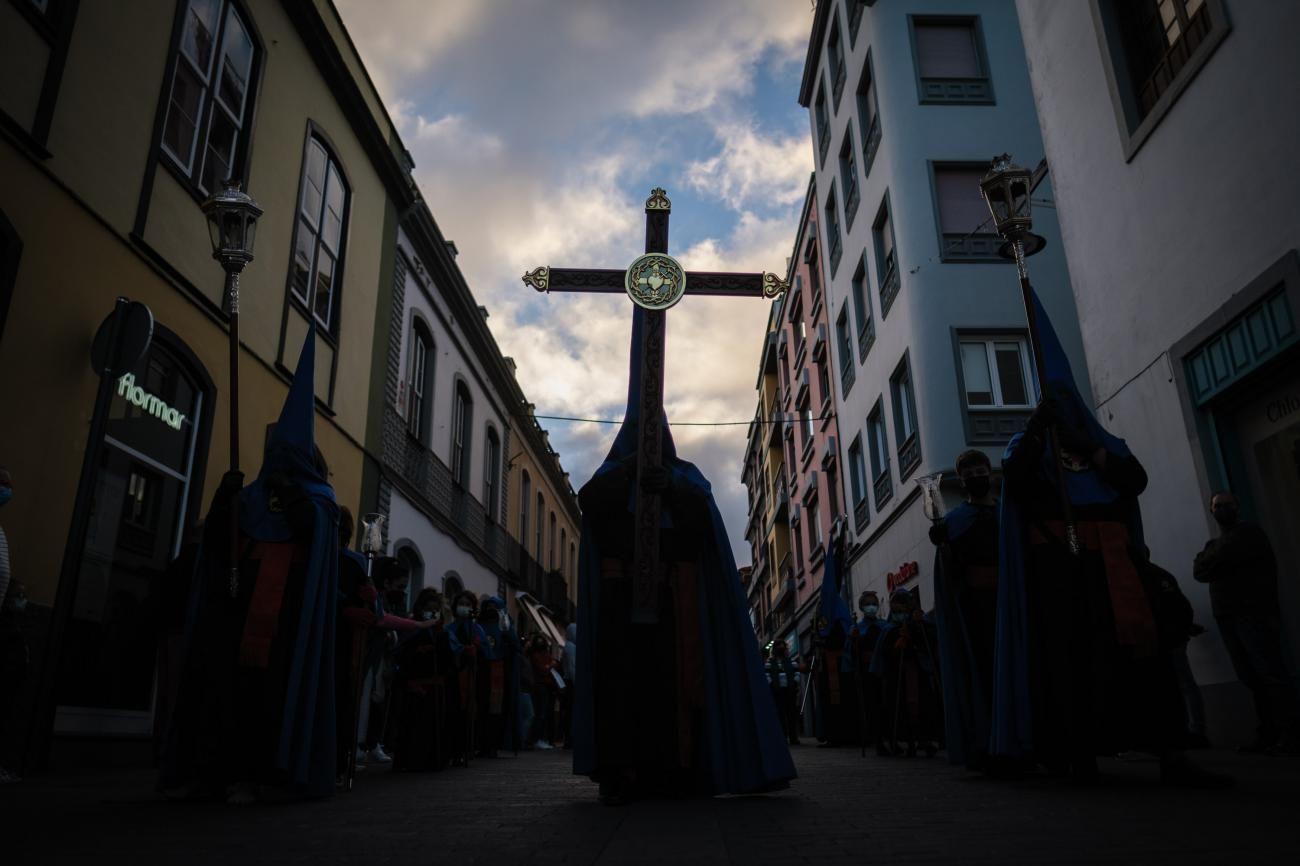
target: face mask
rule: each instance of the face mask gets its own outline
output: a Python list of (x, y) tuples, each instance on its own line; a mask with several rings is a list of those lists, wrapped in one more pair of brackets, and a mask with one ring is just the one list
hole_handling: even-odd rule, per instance
[(471, 612), (470, 608), (466, 606), (456, 606), (456, 613), (457, 617), (461, 618), (465, 618), (469, 616)]
[(423, 621), (428, 621), (434, 617), (433, 611), (422, 611), (419, 618)]
[(908, 618), (908, 614), (904, 612), (891, 613), (890, 620), (896, 623), (904, 623)]
[(12, 498), (13, 492), (12, 487), (6, 487), (0, 487), (0, 506), (7, 504)]
[(972, 499), (982, 499), (988, 494), (990, 487), (990, 479), (986, 476), (971, 476), (963, 481), (963, 486)]
[(1222, 505), (1213, 509), (1213, 515), (1216, 521), (1223, 527), (1229, 527), (1233, 525), (1237, 522), (1237, 510), (1234, 506), (1226, 505)]
[(862, 607), (862, 611), (869, 617), (874, 617), (877, 615), (879, 607), (873, 604), (867, 604)]

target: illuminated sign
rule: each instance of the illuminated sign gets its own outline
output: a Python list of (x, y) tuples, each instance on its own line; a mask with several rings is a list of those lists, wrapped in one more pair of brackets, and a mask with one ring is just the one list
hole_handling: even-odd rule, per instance
[(887, 583), (888, 591), (891, 592), (900, 586), (919, 575), (919, 564), (915, 561), (902, 564), (897, 572), (887, 574)]
[(117, 395), (161, 421), (174, 430), (180, 431), (187, 417), (135, 383), (135, 377), (132, 372), (122, 376), (119, 380)]

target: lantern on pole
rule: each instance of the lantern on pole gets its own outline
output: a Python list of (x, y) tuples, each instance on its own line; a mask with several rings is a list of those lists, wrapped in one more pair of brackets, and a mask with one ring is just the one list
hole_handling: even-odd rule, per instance
[[(1015, 259), (1017, 268), (1040, 395), (1044, 396), (1047, 381), (1026, 258), (1041, 251), (1045, 245), (1045, 239), (1032, 232), (1032, 208), (1033, 172), (1012, 162), (1010, 155), (1005, 153), (993, 158), (988, 172), (980, 181), (981, 192), (1000, 236), (1006, 240), (999, 252), (1004, 258)], [(1077, 556), (1080, 549), (1059, 453), (1058, 438), (1054, 427), (1049, 427), (1047, 434), (1047, 449), (1055, 456), (1056, 478), (1068, 547)]]
[[(224, 307), (229, 317), (229, 352), (230, 472), (239, 472), (239, 424), (238, 417), (239, 395), (239, 274), (252, 259), (257, 222), (263, 211), (251, 197), (241, 190), (238, 180), (226, 180), (224, 190), (209, 197), (201, 207), (207, 219), (213, 258), (219, 262), (226, 274)], [(230, 591), (232, 598), (238, 594), (239, 580), (238, 565), (239, 553), (238, 502), (236, 498), (231, 514), (231, 542)]]

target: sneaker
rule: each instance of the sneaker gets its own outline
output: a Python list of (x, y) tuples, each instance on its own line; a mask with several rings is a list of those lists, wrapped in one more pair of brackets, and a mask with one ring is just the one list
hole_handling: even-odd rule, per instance
[(538, 740), (535, 744), (535, 748), (539, 750), (550, 750), (554, 748), (549, 742), (542, 740)]
[(381, 745), (378, 745), (367, 754), (367, 763), (387, 764), (392, 762), (392, 758), (386, 753)]
[(358, 746), (356, 754), (355, 763), (359, 766), (364, 766), (367, 762), (367, 753), (365, 749), (359, 746)]

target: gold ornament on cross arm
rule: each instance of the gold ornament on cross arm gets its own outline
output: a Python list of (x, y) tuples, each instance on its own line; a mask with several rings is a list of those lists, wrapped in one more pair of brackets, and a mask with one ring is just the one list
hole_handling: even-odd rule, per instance
[(768, 272), (763, 274), (763, 296), (766, 298), (774, 298), (787, 292), (790, 288), (790, 283), (774, 273)]
[(531, 271), (526, 272), (522, 278), (524, 283), (532, 287), (539, 292), (549, 292), (549, 276), (550, 270), (548, 266), (541, 266)]

